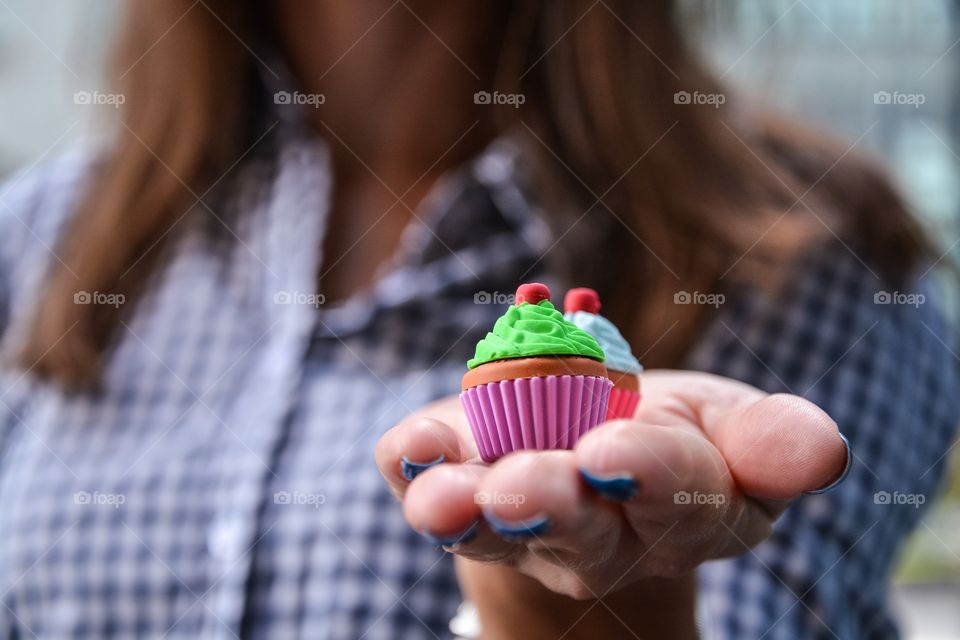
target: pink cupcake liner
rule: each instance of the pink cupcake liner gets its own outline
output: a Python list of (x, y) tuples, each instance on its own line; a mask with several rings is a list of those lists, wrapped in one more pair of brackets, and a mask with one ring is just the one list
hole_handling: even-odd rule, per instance
[(489, 462), (515, 450), (526, 449), (570, 449), (585, 433), (604, 420), (613, 383), (605, 377), (564, 375), (514, 379), (480, 385), (461, 392), (460, 398), (482, 458)]
[(617, 388), (613, 388), (610, 394), (606, 416), (606, 420), (626, 418), (632, 418), (640, 400), (640, 393), (629, 390)]

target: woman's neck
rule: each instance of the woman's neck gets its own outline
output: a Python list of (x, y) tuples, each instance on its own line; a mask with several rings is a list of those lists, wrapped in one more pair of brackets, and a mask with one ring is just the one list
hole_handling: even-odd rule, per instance
[(377, 268), (396, 251), (401, 233), (438, 175), (477, 153), (494, 135), (490, 105), (474, 104), (474, 92), (491, 85), (504, 19), (486, 3), (453, 3), (428, 0), (417, 2), (302, 2), (298, 0), (281, 0), (275, 4), (277, 29), (285, 55), (303, 92), (323, 94), (323, 104), (312, 113), (312, 124), (330, 144), (335, 173), (333, 208), (320, 276), (322, 291), (333, 301), (371, 283)]
[[(312, 114), (313, 123), (332, 144), (338, 168), (349, 175), (375, 172), (385, 179), (409, 174), (414, 179), (436, 163), (448, 166), (472, 154), (492, 133), (490, 106), (474, 104), (474, 93), (489, 84), (496, 64), (500, 18), (483, 3), (415, 2), (307, 2), (283, 0), (277, 4), (277, 22), (287, 57), (303, 92), (324, 94), (324, 104)], [(398, 184), (393, 191), (401, 194), (409, 185)]]

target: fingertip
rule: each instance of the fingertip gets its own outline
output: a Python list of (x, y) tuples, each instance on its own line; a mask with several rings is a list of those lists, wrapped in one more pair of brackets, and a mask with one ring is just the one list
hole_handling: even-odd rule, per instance
[(581, 495), (580, 483), (572, 452), (566, 451), (523, 451), (508, 455), (493, 466), (478, 487), (477, 498), (488, 518), (498, 523), (525, 523), (532, 520), (541, 521), (547, 514), (559, 518), (567, 517), (578, 508)]
[(432, 418), (420, 417), (401, 424), (397, 443), (402, 455), (413, 461), (430, 461), (442, 456), (449, 462), (457, 462), (461, 461), (459, 440), (454, 430), (448, 425)]
[(853, 459), (853, 451), (848, 439), (842, 433), (838, 433), (845, 450), (840, 456), (841, 464), (839, 474), (827, 485), (817, 489), (806, 491), (806, 495), (817, 495), (829, 492), (838, 487), (848, 476), (852, 467)]
[(417, 477), (408, 487), (403, 504), (403, 510), (405, 518), (411, 527), (420, 532), (426, 533), (440, 539), (461, 533), (480, 517), (480, 507), (475, 500), (475, 494), (480, 480), (486, 469), (480, 465), (462, 464), (444, 464), (429, 469)]
[(847, 468), (849, 451), (835, 421), (819, 407), (800, 397), (788, 394), (774, 394), (757, 401), (746, 409), (740, 418), (741, 428), (730, 432), (731, 445), (724, 451), (730, 461), (731, 472), (744, 492), (752, 496), (787, 501), (802, 493), (827, 487), (837, 482)]
[(697, 448), (701, 443), (680, 429), (647, 424), (632, 420), (619, 420), (611, 422), (582, 439), (575, 449), (576, 463), (585, 482), (596, 492), (606, 499), (620, 501), (637, 498), (653, 500), (672, 495), (676, 488), (686, 486), (697, 473)]
[(375, 448), (375, 458), (382, 473), (394, 482), (408, 482), (430, 467), (443, 462), (461, 462), (459, 441), (453, 429), (444, 423), (431, 418), (420, 417), (403, 422), (387, 431), (380, 439)]

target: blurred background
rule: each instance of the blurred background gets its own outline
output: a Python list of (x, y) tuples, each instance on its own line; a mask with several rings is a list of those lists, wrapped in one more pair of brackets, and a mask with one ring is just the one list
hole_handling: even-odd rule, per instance
[[(942, 244), (945, 262), (960, 263), (960, 124), (958, 81), (960, 74), (960, 0), (687, 0), (683, 20), (688, 23), (691, 37), (726, 82), (762, 102), (817, 124), (884, 159), (918, 214)], [(19, 167), (29, 166), (95, 131), (111, 107), (90, 98), (104, 88), (100, 69), (121, 2), (117, 0), (0, 0), (0, 178)], [(960, 486), (960, 470), (955, 457), (947, 493), (929, 510), (900, 561), (896, 594), (907, 637), (917, 640), (960, 639)], [(946, 304), (957, 317), (958, 300), (947, 300)]]

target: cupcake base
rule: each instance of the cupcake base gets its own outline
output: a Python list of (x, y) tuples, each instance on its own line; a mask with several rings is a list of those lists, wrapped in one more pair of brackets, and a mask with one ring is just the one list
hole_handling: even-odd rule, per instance
[(637, 374), (624, 372), (610, 369), (608, 375), (614, 385), (609, 401), (606, 420), (632, 418), (640, 400), (640, 379)]
[(613, 383), (603, 376), (563, 375), (511, 379), (479, 385), (465, 390), (459, 395), (483, 461), (490, 462), (514, 450), (529, 449), (570, 449), (587, 432), (605, 419)]
[(633, 417), (640, 400), (640, 394), (636, 391), (615, 387), (611, 391), (607, 409), (606, 420), (629, 418)]

